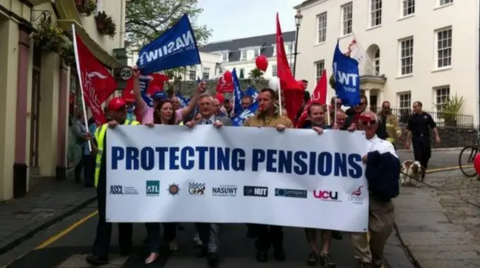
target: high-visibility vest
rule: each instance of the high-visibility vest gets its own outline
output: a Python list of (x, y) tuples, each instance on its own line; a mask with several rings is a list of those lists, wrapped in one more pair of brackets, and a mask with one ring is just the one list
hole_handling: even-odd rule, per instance
[[(97, 151), (95, 169), (95, 187), (97, 187), (102, 163), (102, 158), (104, 146), (104, 138), (108, 127), (108, 123), (107, 123), (96, 129), (95, 135), (95, 139), (97, 142)], [(139, 125), (141, 124), (137, 121), (131, 120), (126, 120), (123, 125)]]

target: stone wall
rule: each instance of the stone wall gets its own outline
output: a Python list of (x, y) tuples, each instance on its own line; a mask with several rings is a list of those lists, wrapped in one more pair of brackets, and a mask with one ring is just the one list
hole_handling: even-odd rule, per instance
[[(262, 79), (240, 79), (240, 83), (242, 90), (246, 90), (250, 86), (252, 86), (259, 90), (268, 86), (268, 80)], [(176, 84), (175, 89), (179, 89), (182, 95), (190, 97), (195, 91), (197, 87), (197, 81), (183, 81)], [(213, 80), (206, 80), (207, 86), (208, 91), (212, 94), (216, 93), (216, 89), (218, 82), (217, 78)]]
[[(437, 145), (435, 142), (433, 132), (431, 137), (432, 143), (432, 148), (451, 148), (462, 147), (475, 144), (477, 137), (477, 132), (472, 128), (445, 127), (438, 127), (439, 134), (441, 139), (441, 143)], [(396, 143), (397, 148), (401, 149), (405, 149), (405, 144), (403, 140), (397, 140)], [(406, 125), (402, 126), (403, 132), (402, 138), (406, 138)]]

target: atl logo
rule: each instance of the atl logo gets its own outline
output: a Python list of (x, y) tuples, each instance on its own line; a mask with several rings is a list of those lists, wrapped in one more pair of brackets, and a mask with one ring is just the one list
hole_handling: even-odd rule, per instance
[(320, 199), (326, 201), (338, 201), (338, 192), (329, 191), (317, 190), (319, 191), (315, 190), (313, 192), (313, 196), (318, 199)]
[(119, 185), (112, 185), (110, 188), (110, 194), (113, 195), (123, 195), (123, 187)]
[(159, 181), (146, 181), (146, 192), (147, 196), (155, 196), (159, 195), (160, 189), (160, 185)]

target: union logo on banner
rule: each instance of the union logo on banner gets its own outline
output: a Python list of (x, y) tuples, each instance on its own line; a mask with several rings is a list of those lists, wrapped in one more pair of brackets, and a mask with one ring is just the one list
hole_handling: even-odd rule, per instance
[(231, 82), (229, 83), (224, 80), (223, 77), (220, 77), (218, 81), (217, 87), (216, 89), (217, 93), (231, 93), (234, 91), (234, 87), (233, 82)]

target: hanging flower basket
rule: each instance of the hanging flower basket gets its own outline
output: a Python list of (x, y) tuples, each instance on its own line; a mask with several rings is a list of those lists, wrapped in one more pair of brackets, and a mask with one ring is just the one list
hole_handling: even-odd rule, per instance
[(113, 21), (113, 19), (104, 12), (99, 12), (95, 17), (95, 18), (97, 29), (101, 34), (110, 36), (112, 38), (115, 36), (116, 32), (116, 25)]
[(75, 58), (73, 42), (65, 36), (63, 36), (63, 43), (61, 44), (60, 51), (60, 55), (63, 59), (66, 65), (69, 66), (75, 66), (76, 62)]
[(97, 0), (75, 0), (75, 3), (78, 11), (83, 14), (87, 16), (89, 16), (93, 14), (96, 11), (97, 7)]
[(44, 52), (52, 52), (59, 53), (61, 49), (62, 44), (64, 40), (63, 37), (63, 30), (57, 26), (53, 26), (48, 22), (42, 22), (37, 25), (37, 30), (32, 34), (32, 38), (36, 46), (40, 48)]

